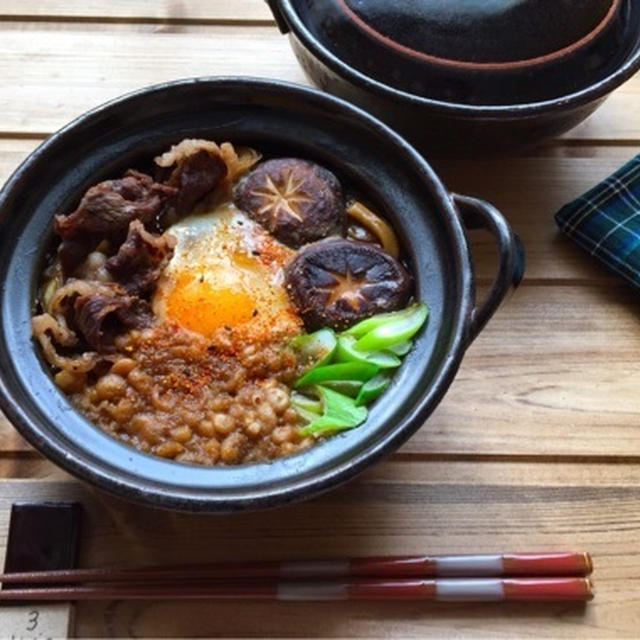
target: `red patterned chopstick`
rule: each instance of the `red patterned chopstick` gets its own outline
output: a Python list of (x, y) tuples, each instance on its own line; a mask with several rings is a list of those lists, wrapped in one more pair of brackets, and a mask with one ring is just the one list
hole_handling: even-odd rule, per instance
[(429, 579), (425, 580), (407, 579), (354, 579), (347, 581), (282, 581), (240, 582), (201, 587), (189, 585), (131, 585), (127, 584), (16, 589), (0, 591), (0, 601), (9, 600), (73, 601), (77, 600), (142, 599), (164, 600), (171, 599), (303, 601), (392, 600), (413, 600), (457, 602), (545, 601), (588, 601), (594, 596), (589, 578), (567, 577), (563, 578), (473, 578)]
[(363, 557), (338, 560), (287, 561), (283, 562), (233, 562), (197, 565), (167, 566), (126, 569), (101, 568), (95, 569), (78, 569), (42, 572), (0, 574), (0, 583), (61, 583), (141, 581), (154, 580), (189, 580), (257, 578), (283, 578), (287, 579), (361, 577), (392, 578), (466, 577), (483, 576), (488, 577), (511, 576), (582, 576), (590, 574), (593, 567), (588, 553), (523, 553), (515, 554)]

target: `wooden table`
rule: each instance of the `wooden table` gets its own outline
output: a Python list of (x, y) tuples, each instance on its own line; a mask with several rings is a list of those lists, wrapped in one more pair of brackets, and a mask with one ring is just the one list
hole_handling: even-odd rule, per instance
[[(118, 502), (69, 477), (39, 455), (0, 416), (0, 540), (5, 540), (9, 507), (14, 500), (81, 499), (87, 510), (82, 565), (193, 561), (260, 556), (267, 558), (429, 552), (475, 552), (504, 550), (585, 549), (594, 553), (597, 599), (589, 606), (426, 605), (417, 603), (272, 604), (98, 603), (77, 606), (77, 636), (396, 636), (435, 637), (452, 636), (637, 637), (640, 630), (640, 342), (638, 295), (558, 234), (551, 217), (558, 207), (601, 179), (637, 152), (640, 145), (640, 76), (616, 92), (595, 116), (566, 136), (513, 159), (429, 159), (451, 189), (491, 200), (503, 211), (523, 238), (529, 256), (526, 282), (506, 302), (469, 351), (453, 386), (426, 426), (397, 453), (345, 487), (314, 501), (270, 512), (229, 517), (197, 517), (155, 512)], [(134, 88), (175, 78), (211, 74), (246, 74), (306, 82), (284, 38), (279, 35), (262, 0), (125, 0), (0, 2), (0, 177), (2, 182), (44, 137), (86, 109)], [(494, 245), (481, 236), (475, 243), (480, 284), (487, 285), (494, 270)]]

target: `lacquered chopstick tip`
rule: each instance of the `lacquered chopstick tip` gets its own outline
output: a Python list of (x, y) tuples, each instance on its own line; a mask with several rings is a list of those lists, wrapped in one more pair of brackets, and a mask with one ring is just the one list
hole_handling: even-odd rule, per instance
[(594, 599), (595, 595), (595, 591), (593, 581), (592, 579), (587, 577), (588, 578), (584, 578), (585, 582), (586, 592), (585, 601), (590, 601)]
[(504, 580), (504, 586), (505, 600), (546, 602), (561, 601), (586, 602), (592, 600), (594, 595), (592, 582), (590, 578), (582, 577), (561, 577), (530, 578), (509, 578)]

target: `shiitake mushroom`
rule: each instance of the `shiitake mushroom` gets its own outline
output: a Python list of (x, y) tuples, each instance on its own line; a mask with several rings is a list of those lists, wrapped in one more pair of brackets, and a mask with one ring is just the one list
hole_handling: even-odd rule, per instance
[(338, 330), (344, 330), (360, 320), (378, 313), (397, 310), (406, 306), (410, 296), (411, 278), (401, 263), (383, 249), (371, 244), (340, 238), (331, 238), (305, 246), (286, 267), (286, 288), (309, 332), (326, 326)]
[(310, 161), (293, 158), (279, 158), (263, 162), (240, 181), (234, 192), (234, 204), (263, 226), (279, 240), (290, 247), (297, 248), (307, 243), (336, 234), (342, 234), (346, 221), (344, 195), (339, 181), (333, 173)]

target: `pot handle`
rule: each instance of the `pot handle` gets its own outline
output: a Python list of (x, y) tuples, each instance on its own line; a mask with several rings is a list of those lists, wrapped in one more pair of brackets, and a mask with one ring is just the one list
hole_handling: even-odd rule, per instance
[(479, 305), (475, 305), (470, 317), (468, 330), (469, 344), (475, 339), (494, 313), (510, 289), (517, 287), (523, 278), (525, 266), (525, 252), (520, 238), (510, 227), (501, 213), (492, 205), (485, 201), (470, 197), (456, 194), (452, 194), (453, 201), (459, 212), (462, 222), (467, 229), (485, 229), (493, 235), (498, 244), (499, 262), (498, 271), (490, 290), (484, 301)]
[(273, 15), (277, 25), (279, 29), (282, 34), (287, 34), (290, 30), (289, 26), (284, 17), (279, 7), (280, 0), (266, 0)]

